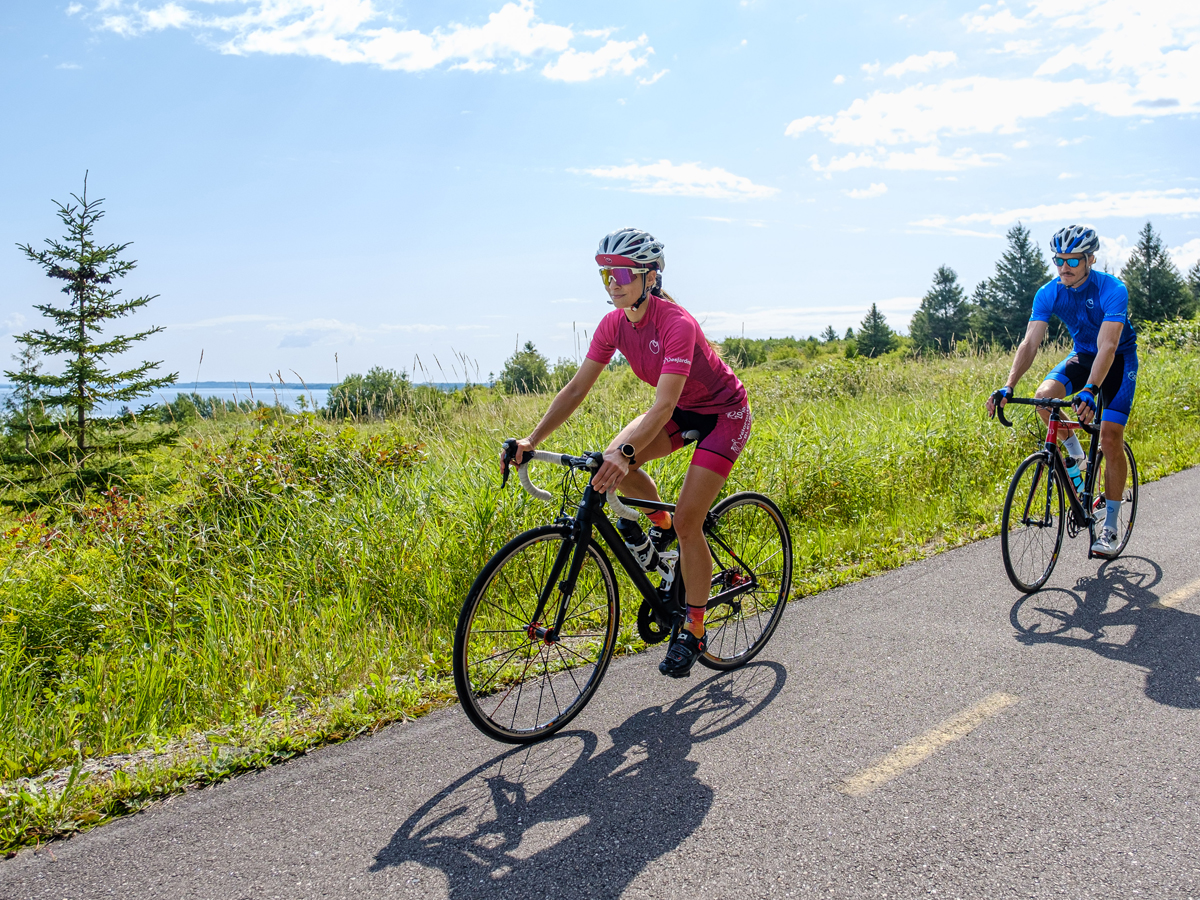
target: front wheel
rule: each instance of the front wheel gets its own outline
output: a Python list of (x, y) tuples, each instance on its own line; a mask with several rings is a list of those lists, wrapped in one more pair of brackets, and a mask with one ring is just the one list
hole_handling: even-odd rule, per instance
[(792, 573), (792, 547), (789, 529), (779, 508), (766, 496), (751, 492), (740, 492), (729, 496), (713, 508), (706, 526), (707, 537), (714, 564), (712, 585), (715, 593), (710, 597), (705, 619), (708, 649), (699, 661), (707, 667), (718, 670), (728, 670), (746, 664), (764, 647), (778, 625), (789, 596)]
[(1014, 475), (1004, 504), (1001, 537), (1003, 562), (1010, 581), (1019, 590), (1025, 593), (1037, 591), (1046, 583), (1057, 561), (1065, 528), (1063, 487), (1047, 457), (1041, 453), (1035, 453), (1021, 462)]
[[(1119, 544), (1117, 548), (1108, 558), (1117, 558), (1125, 549), (1129, 540), (1135, 523), (1138, 503), (1139, 481), (1137, 468), (1133, 453), (1128, 443), (1124, 443), (1124, 451), (1127, 467), (1127, 476), (1118, 519), (1118, 532)], [(1093, 513), (1097, 520), (1096, 526), (1102, 526), (1106, 515), (1106, 497), (1104, 493), (1106, 469), (1102, 451), (1098, 455), (1096, 486), (1098, 494), (1093, 504)]]
[[(457, 693), (468, 718), (489, 737), (509, 743), (528, 743), (545, 738), (565, 725), (583, 709), (602, 679), (614, 649), (619, 625), (618, 589), (612, 565), (595, 541), (589, 542), (579, 575), (568, 603), (561, 631), (556, 636), (547, 632), (557, 618), (561, 602), (559, 584), (566, 576), (573, 547), (569, 525), (549, 525), (527, 531), (513, 539), (491, 558), (473, 584), (461, 611), (455, 638), (453, 665)], [(549, 597), (539, 613), (539, 598), (545, 593)]]

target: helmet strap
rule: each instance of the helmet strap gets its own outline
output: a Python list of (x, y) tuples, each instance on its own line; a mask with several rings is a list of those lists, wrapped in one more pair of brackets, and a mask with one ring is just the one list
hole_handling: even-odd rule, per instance
[[(636, 310), (645, 302), (651, 290), (648, 273), (643, 275), (644, 283), (643, 291), (638, 301), (633, 304), (630, 308)], [(656, 274), (656, 284), (657, 282), (657, 272)]]

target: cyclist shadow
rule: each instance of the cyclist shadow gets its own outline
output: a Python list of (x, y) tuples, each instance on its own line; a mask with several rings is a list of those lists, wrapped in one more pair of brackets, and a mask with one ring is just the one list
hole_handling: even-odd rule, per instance
[[(713, 802), (713, 790), (694, 776), (699, 763), (687, 758), (693, 745), (727, 733), (759, 713), (778, 695), (787, 677), (782, 665), (760, 661), (704, 681), (668, 707), (649, 706), (610, 731), (612, 746), (597, 753), (598, 739), (592, 732), (569, 731), (535, 745), (508, 750), (453, 782), (413, 813), (376, 857), (370, 871), (413, 863), (445, 874), (449, 897), (529, 897), (570, 890), (592, 898), (618, 898), (635, 876), (651, 862), (678, 846), (701, 825)], [(408, 884), (418, 884), (426, 874), (414, 865)]]
[[(1051, 589), (1022, 597), (1012, 608), (1010, 619), (1020, 641), (1028, 645), (1050, 643), (1087, 649), (1110, 659), (1146, 669), (1145, 696), (1162, 704), (1185, 709), (1200, 709), (1200, 616), (1160, 604), (1151, 589), (1161, 581), (1162, 571), (1155, 562), (1141, 557), (1124, 557), (1103, 563), (1095, 576), (1080, 577), (1073, 590)], [(1113, 634), (1133, 627), (1132, 634)]]

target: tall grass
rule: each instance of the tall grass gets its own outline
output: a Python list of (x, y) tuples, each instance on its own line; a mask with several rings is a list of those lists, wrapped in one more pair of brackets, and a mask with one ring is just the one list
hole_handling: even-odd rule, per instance
[[(480, 390), (465, 403), (433, 402), (389, 423), (351, 428), (269, 411), (192, 425), (186, 442), (158, 456), (144, 478), (150, 500), (112, 494), (100, 505), (76, 511), (53, 527), (31, 518), (14, 523), (0, 544), (0, 779), (31, 775), (81, 759), (161, 745), (188, 734), (267, 720), (286, 722), (334, 696), (346, 697), (363, 715), (417, 707), (435, 689), (445, 693), (454, 625), (463, 597), (485, 559), (516, 531), (550, 520), (556, 512), (513, 488), (499, 491), (496, 455), (501, 438), (527, 433), (547, 402), (545, 397), (500, 397)], [(797, 595), (810, 593), (996, 531), (1004, 491), (1015, 465), (1043, 436), (1029, 416), (1008, 431), (985, 419), (981, 402), (1007, 372), (1008, 356), (968, 356), (922, 361), (825, 359), (795, 370), (745, 372), (755, 417), (753, 437), (734, 471), (728, 490), (753, 489), (774, 496), (790, 519), (796, 551)], [(1129, 434), (1145, 481), (1200, 462), (1200, 352), (1186, 349), (1147, 355)], [(603, 446), (625, 422), (648, 407), (652, 393), (626, 369), (607, 373), (576, 416), (553, 437), (552, 448), (575, 452)], [(649, 466), (668, 498), (683, 482), (687, 452)], [(627, 623), (636, 607), (625, 584), (623, 644), (636, 646)], [(556, 487), (562, 471), (545, 467), (534, 478)], [(1047, 371), (1059, 356), (1045, 353), (1033, 371)]]

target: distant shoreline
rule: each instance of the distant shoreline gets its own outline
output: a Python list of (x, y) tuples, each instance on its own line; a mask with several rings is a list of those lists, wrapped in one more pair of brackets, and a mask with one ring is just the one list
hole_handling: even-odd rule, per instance
[[(213, 381), (194, 382), (190, 385), (178, 383), (155, 393), (166, 393), (173, 390), (183, 394), (201, 393), (205, 390), (221, 390), (225, 391), (246, 389), (261, 390), (287, 390), (291, 391), (328, 390), (340, 383), (289, 383), (267, 382)], [(453, 391), (465, 386), (465, 382), (426, 382), (422, 383), (413, 383), (413, 387), (432, 387), (446, 391)], [(13, 385), (0, 383), (0, 391), (13, 390)]]

